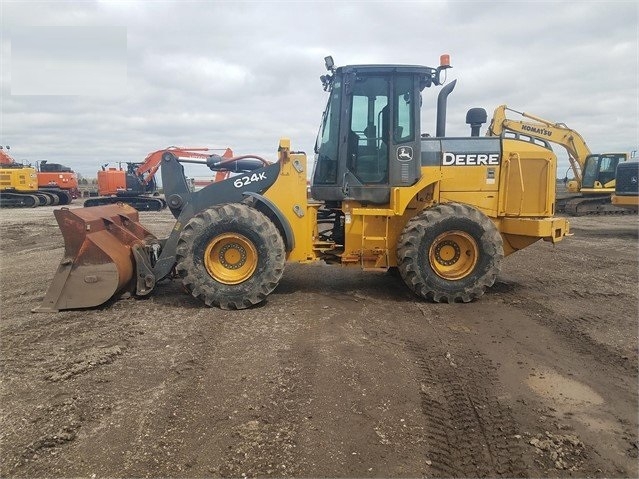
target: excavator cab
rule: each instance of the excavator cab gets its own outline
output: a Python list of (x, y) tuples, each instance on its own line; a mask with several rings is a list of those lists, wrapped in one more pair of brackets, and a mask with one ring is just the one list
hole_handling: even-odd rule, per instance
[(440, 84), (440, 72), (449, 67), (447, 59), (443, 57), (439, 68), (420, 66), (392, 65), (363, 65), (334, 68), (332, 61), (326, 62), (330, 74), (321, 77), (324, 87), (330, 93), (315, 147), (316, 160), (311, 194), (314, 199), (328, 201), (341, 201), (346, 199), (375, 204), (388, 204), (391, 187), (410, 186), (421, 177), (420, 119), (421, 91), (428, 86)]
[(609, 188), (604, 192), (610, 194), (609, 189), (615, 187), (609, 183), (614, 181), (617, 166), (621, 163), (627, 161), (627, 154), (623, 153), (615, 153), (613, 154), (593, 154), (588, 156), (585, 161), (582, 182), (582, 188), (591, 189), (598, 189), (597, 193), (601, 194), (601, 188)]

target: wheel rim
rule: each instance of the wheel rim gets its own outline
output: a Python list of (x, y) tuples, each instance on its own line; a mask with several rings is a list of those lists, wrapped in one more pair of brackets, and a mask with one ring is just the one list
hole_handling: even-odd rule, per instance
[(479, 255), (479, 250), (475, 239), (470, 235), (462, 231), (449, 231), (438, 236), (432, 244), (429, 250), (429, 259), (430, 265), (437, 275), (448, 280), (459, 280), (469, 275), (474, 269), (477, 263)]
[(258, 257), (257, 251), (253, 243), (248, 239), (242, 235), (234, 233), (230, 233), (217, 236), (208, 244), (204, 254), (204, 260), (205, 266), (208, 272), (215, 280), (225, 284), (237, 284), (249, 279), (256, 269)]

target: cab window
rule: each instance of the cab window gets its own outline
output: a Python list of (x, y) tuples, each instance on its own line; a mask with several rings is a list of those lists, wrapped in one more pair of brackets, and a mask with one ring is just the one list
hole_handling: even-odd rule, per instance
[(390, 130), (389, 99), (390, 82), (388, 77), (381, 76), (362, 76), (355, 79), (350, 98), (350, 107), (351, 115), (347, 143), (347, 168), (363, 183), (381, 183), (387, 181), (388, 159), (388, 142)]
[(404, 143), (414, 140), (414, 130), (413, 126), (414, 116), (414, 102), (412, 98), (413, 92), (413, 81), (412, 77), (398, 77), (396, 81), (396, 87), (394, 97), (394, 109), (395, 113), (394, 124), (395, 125), (393, 138), (396, 144)]

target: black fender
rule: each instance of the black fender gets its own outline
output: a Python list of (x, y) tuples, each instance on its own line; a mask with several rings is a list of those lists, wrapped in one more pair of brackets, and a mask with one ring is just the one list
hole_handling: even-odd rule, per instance
[[(161, 170), (163, 187), (167, 205), (176, 219), (180, 219), (184, 224), (192, 217), (210, 207), (218, 204), (240, 202), (243, 198), (245, 192), (252, 192), (263, 193), (274, 184), (279, 175), (281, 166), (280, 161), (240, 175), (232, 177), (225, 180), (213, 183), (198, 191), (191, 192), (187, 182), (183, 167), (178, 158), (169, 151), (163, 153)], [(188, 218), (183, 216), (183, 210), (191, 210)]]
[[(275, 205), (260, 194), (272, 186), (278, 178), (281, 166), (279, 161), (249, 173), (213, 183), (196, 192), (191, 192), (188, 186), (183, 167), (172, 153), (164, 152), (161, 170), (164, 191), (168, 207), (177, 220), (168, 238), (164, 241), (162, 250), (152, 269), (157, 282), (166, 277), (171, 273), (176, 261), (176, 248), (182, 230), (189, 220), (202, 211), (213, 206), (225, 203), (241, 202), (247, 196), (255, 196), (260, 206), (260, 211), (268, 216), (278, 228), (282, 235), (287, 251), (292, 250), (294, 244), (292, 231), (288, 222)], [(238, 185), (238, 180), (255, 176), (258, 180)]]
[(276, 226), (280, 232), (284, 241), (286, 251), (288, 252), (292, 251), (295, 245), (295, 240), (293, 231), (288, 220), (280, 210), (272, 201), (260, 194), (255, 192), (245, 192), (242, 192), (244, 196), (252, 199), (256, 209), (266, 215)]

